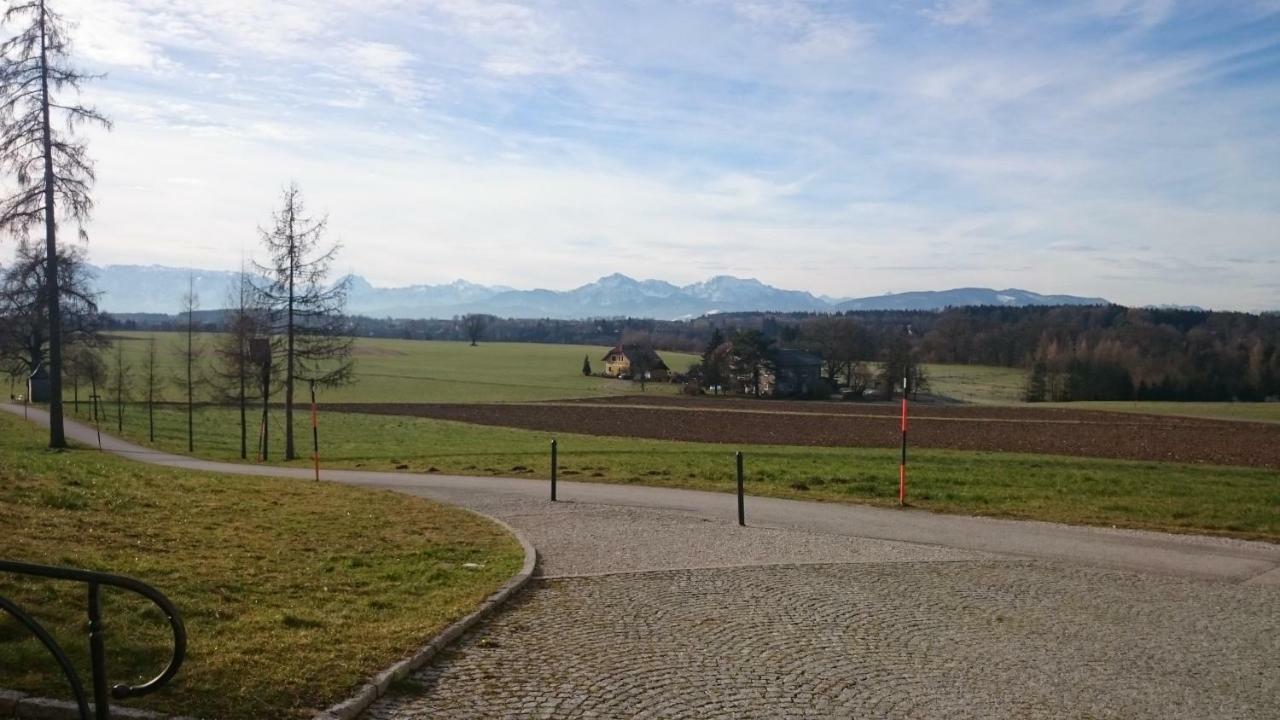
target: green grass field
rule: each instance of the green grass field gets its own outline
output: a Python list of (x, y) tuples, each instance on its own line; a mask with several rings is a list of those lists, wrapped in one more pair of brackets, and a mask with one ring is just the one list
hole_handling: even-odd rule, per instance
[(1280, 423), (1280, 403), (1214, 402), (1165, 402), (1143, 401), (1130, 402), (1120, 401), (1091, 401), (1085, 402), (1046, 404), (1037, 406), (1059, 407), (1077, 409), (1178, 416), (1212, 419)]
[[(43, 430), (0, 412), (0, 557), (115, 572), (143, 579), (169, 596), (183, 613), (189, 634), (189, 655), (174, 683), (159, 694), (126, 704), (204, 718), (303, 718), (343, 698), (364, 680), (418, 646), (445, 625), (467, 613), (521, 567), (520, 545), (500, 528), (470, 513), (398, 494), (332, 484), (206, 475), (145, 466), (90, 450), (47, 452)], [(167, 625), (147, 602), (109, 588), (104, 594), (111, 681), (139, 682), (157, 673), (168, 656)], [(0, 593), (30, 610), (55, 633), (88, 678), (84, 586), (0, 576)], [(70, 695), (44, 648), (5, 613), (0, 613), (0, 686), (57, 698)]]
[[(1280, 541), (1280, 474), (1268, 470), (972, 452), (923, 450), (912, 453), (911, 505), (931, 511), (1227, 535)], [(575, 435), (559, 436), (562, 479), (692, 488), (730, 492), (733, 486), (732, 454), (739, 449), (747, 454), (749, 494), (890, 506), (897, 502), (897, 450), (759, 446), (747, 447)], [(549, 477), (549, 434), (419, 418), (322, 412), (320, 425), (323, 466), (473, 475)], [(197, 455), (224, 460), (238, 460), (239, 440), (236, 413), (227, 408), (204, 408), (197, 415)], [(186, 451), (185, 413), (171, 406), (158, 415), (157, 447), (176, 452)], [(127, 416), (126, 435), (136, 440), (146, 440), (145, 408), (132, 408)], [(302, 412), (297, 419), (299, 452), (310, 458), (309, 416)], [(278, 411), (271, 431), (277, 442), (282, 434)]]
[(1016, 368), (968, 365), (925, 364), (925, 369), (932, 393), (965, 402), (984, 404), (1012, 404), (1021, 403), (1025, 372)]
[[(357, 382), (347, 387), (322, 390), (324, 400), (331, 402), (478, 402), (533, 401), (640, 393), (637, 383), (582, 376), (583, 356), (589, 357), (595, 372), (604, 369), (600, 360), (608, 348), (592, 346), (521, 343), (481, 343), (474, 348), (463, 342), (358, 339), (355, 348)], [(178, 376), (180, 364), (177, 351), (186, 338), (180, 333), (131, 332), (112, 335), (123, 342), (128, 364), (132, 366), (135, 385), (141, 386), (148, 338), (156, 338), (159, 364), (164, 367), (165, 399), (177, 400), (180, 396), (179, 386), (170, 381)], [(664, 360), (673, 371), (683, 372), (698, 359), (694, 356), (663, 352)], [(645, 391), (674, 393), (678, 388), (671, 384), (649, 383)], [(211, 334), (199, 336), (204, 347), (209, 348), (217, 337)], [(114, 362), (114, 349), (103, 352), (107, 362)], [(88, 396), (88, 390), (81, 387), (81, 398)]]
[(1079, 410), (1095, 410), (1190, 417), (1209, 419), (1253, 421), (1280, 423), (1280, 403), (1116, 401), (1083, 401), (1064, 403), (1037, 403), (1033, 405), (1021, 402), (1026, 372), (1019, 369), (1001, 367), (929, 364), (925, 366), (933, 393), (969, 403), (1000, 405), (1021, 405), (1029, 407), (1056, 407)]

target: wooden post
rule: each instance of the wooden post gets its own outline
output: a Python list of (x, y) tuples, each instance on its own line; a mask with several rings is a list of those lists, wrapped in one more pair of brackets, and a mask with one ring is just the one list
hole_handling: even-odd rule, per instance
[(744, 466), (743, 453), (739, 450), (736, 454), (737, 496), (738, 524), (745, 527), (744, 487)]
[(551, 502), (557, 501), (558, 454), (558, 444), (555, 438), (551, 442)]

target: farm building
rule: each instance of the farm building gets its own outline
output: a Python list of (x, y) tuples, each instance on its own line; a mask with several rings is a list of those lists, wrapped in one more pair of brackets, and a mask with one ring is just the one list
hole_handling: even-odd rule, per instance
[(794, 396), (806, 396), (819, 390), (824, 382), (821, 377), (822, 359), (817, 355), (804, 351), (789, 349), (778, 349), (773, 351), (773, 368), (762, 381), (762, 390), (766, 393), (777, 397)]
[(625, 346), (620, 344), (611, 349), (602, 359), (604, 363), (603, 376), (625, 379), (631, 378), (641, 371), (647, 380), (666, 381), (670, 375), (669, 369), (656, 351), (650, 348), (631, 345)]

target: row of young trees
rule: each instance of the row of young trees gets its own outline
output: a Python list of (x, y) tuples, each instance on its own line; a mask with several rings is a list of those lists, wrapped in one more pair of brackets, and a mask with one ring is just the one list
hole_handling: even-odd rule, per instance
[[(202, 402), (233, 403), (240, 409), (240, 457), (249, 456), (250, 404), (263, 400), (262, 431), (267, 430), (267, 400), (283, 395), (285, 419), (284, 454), (288, 460), (298, 456), (293, 430), (293, 404), (300, 384), (331, 386), (352, 380), (351, 330), (342, 314), (347, 285), (327, 283), (329, 269), (338, 246), (321, 247), (326, 220), (308, 215), (296, 184), (285, 188), (270, 229), (260, 231), (271, 261), (251, 273), (243, 269), (236, 290), (224, 300), (223, 325), (210, 328), (198, 320), (199, 299), (191, 286), (183, 297), (171, 362), (163, 363), (154, 339), (149, 340), (139, 378), (121, 341), (112, 343), (102, 331), (107, 322), (97, 307), (97, 296), (89, 284), (82, 247), (60, 247), (63, 268), (61, 344), (67, 355), (61, 375), (70, 383), (74, 405), (79, 412), (82, 388), (88, 389), (96, 421), (100, 398), (114, 403), (116, 425), (123, 430), (125, 408), (132, 402), (146, 400), (150, 435), (154, 441), (154, 409), (169, 387), (179, 394), (186, 409), (188, 451), (195, 451), (195, 407)], [(0, 368), (13, 379), (25, 378), (47, 363), (53, 345), (49, 333), (45, 253), (32, 243), (21, 242), (14, 263), (0, 272)], [(164, 365), (177, 369), (170, 377), (161, 376)], [(203, 333), (209, 330), (221, 331), (208, 341)], [(268, 437), (260, 438), (265, 453)]]

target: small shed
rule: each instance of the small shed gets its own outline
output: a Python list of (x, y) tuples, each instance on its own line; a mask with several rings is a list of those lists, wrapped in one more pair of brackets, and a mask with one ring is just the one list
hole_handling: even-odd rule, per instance
[(27, 387), (27, 394), (28, 402), (37, 403), (46, 403), (50, 401), (51, 397), (50, 378), (44, 364), (40, 363), (28, 378)]

